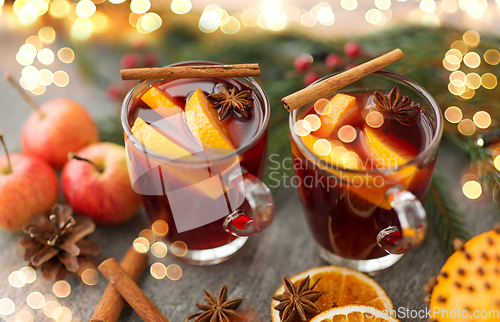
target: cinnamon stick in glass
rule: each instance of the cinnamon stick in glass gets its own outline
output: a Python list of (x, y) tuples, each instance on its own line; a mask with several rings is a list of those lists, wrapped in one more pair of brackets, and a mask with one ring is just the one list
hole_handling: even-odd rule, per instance
[(162, 79), (198, 78), (238, 77), (244, 77), (261, 76), (259, 65), (256, 62), (251, 64), (220, 65), (186, 66), (165, 67), (151, 68), (144, 68), (122, 69), (120, 73), (122, 80)]
[(292, 111), (298, 108), (323, 97), (330, 93), (356, 81), (401, 59), (405, 56), (400, 49), (396, 49), (388, 53), (362, 64), (307, 87), (283, 98), (282, 102), (288, 111)]
[[(103, 294), (101, 299), (98, 304), (92, 317), (90, 322), (116, 322), (118, 319), (126, 303), (122, 296), (116, 290), (112, 283), (110, 283)], [(147, 262), (148, 255), (145, 253), (139, 253), (131, 246), (121, 261), (120, 265), (123, 269), (134, 282), (137, 282), (145, 269)]]
[(102, 262), (98, 267), (101, 272), (110, 282), (118, 292), (142, 319), (144, 322), (169, 322), (168, 320), (151, 301), (137, 285), (121, 267), (119, 263), (114, 258), (110, 258)]

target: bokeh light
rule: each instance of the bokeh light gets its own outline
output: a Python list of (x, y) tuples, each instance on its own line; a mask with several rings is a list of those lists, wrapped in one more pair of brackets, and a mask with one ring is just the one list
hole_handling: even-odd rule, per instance
[(26, 53), (30, 54), (30, 55), (32, 54), (26, 51), (19, 51), (16, 55), (16, 59), (19, 64), (24, 66), (28, 66), (32, 64), (34, 60), (34, 59), (28, 56), (29, 57), (26, 57)]
[(294, 132), (299, 136), (307, 136), (311, 131), (311, 127), (309, 123), (307, 121), (303, 120), (299, 120), (295, 123), (294, 128)]
[(140, 253), (147, 253), (149, 249), (150, 245), (149, 240), (143, 237), (137, 237), (133, 242), (133, 246), (136, 251)]
[(454, 71), (460, 68), (460, 63), (456, 64), (453, 64), (449, 62), (445, 57), (442, 62), (444, 68), (450, 71)]
[(150, 270), (151, 275), (156, 279), (164, 279), (167, 273), (167, 269), (163, 263), (160, 263), (158, 262), (151, 265)]
[(449, 77), (450, 82), (455, 86), (460, 87), (465, 85), (466, 81), (466, 76), (464, 72), (460, 71), (456, 71), (452, 73), (451, 73)]
[(158, 258), (163, 258), (167, 255), (168, 249), (167, 251), (167, 246), (162, 242), (155, 242), (150, 248), (152, 255)]
[(445, 56), (448, 61), (453, 64), (457, 64), (461, 62), (463, 56), (460, 50), (456, 49), (449, 49)]
[(467, 87), (466, 85), (465, 87), (465, 91), (459, 96), (464, 99), (469, 99), (473, 98), (475, 94), (475, 90)]
[(463, 38), (464, 41), (468, 46), (473, 48), (478, 46), (480, 42), (480, 36), (478, 32), (474, 30), (469, 30), (464, 33), (462, 38)]
[(161, 220), (156, 220), (152, 225), (152, 229), (155, 234), (159, 236), (163, 236), (167, 235), (169, 230), (169, 226), (167, 222), (163, 220), (159, 219)]
[(226, 34), (234, 34), (238, 32), (240, 30), (241, 26), (241, 25), (238, 19), (232, 16), (225, 19), (225, 20), (221, 25), (221, 31)]
[(51, 44), (55, 41), (56, 35), (55, 31), (52, 27), (48, 26), (44, 26), (39, 30), (38, 35), (43, 42), (47, 44)]
[(64, 47), (60, 49), (57, 54), (59, 59), (62, 60), (60, 61), (67, 64), (72, 63), (75, 57), (74, 51), (70, 48), (68, 47)]
[(482, 188), (479, 182), (478, 181), (474, 181), (470, 180), (472, 181), (468, 181), (463, 185), (462, 190), (464, 195), (468, 198), (473, 200), (478, 198), (481, 196), (482, 192)]
[(245, 26), (250, 27), (254, 27), (258, 25), (259, 13), (257, 10), (253, 9), (247, 9), (243, 11), (243, 12), (240, 19), (242, 24)]
[(475, 133), (476, 127), (473, 121), (469, 119), (463, 119), (458, 125), (458, 129), (460, 133), (466, 136), (470, 136)]
[(59, 298), (65, 298), (69, 296), (71, 292), (71, 287), (69, 283), (66, 281), (63, 280), (55, 282), (52, 288), (52, 291), (55, 296)]
[(160, 28), (162, 24), (162, 20), (160, 16), (156, 13), (152, 12), (149, 12), (142, 16), (137, 20), (136, 27), (139, 32), (143, 34), (146, 34), (154, 31)]
[(324, 98), (317, 100), (314, 105), (314, 109), (318, 114), (323, 115), (329, 114), (331, 112), (332, 108), (331, 104), (329, 104), (329, 100)]
[(124, 2), (126, 0), (109, 0), (110, 3), (115, 4), (119, 4)]
[(22, 88), (26, 90), (31, 90), (35, 89), (38, 83), (37, 80), (38, 79), (31, 76), (27, 76), (29, 77), (21, 77), (20, 81), (19, 82)]
[(38, 72), (38, 76), (37, 79), (40, 84), (45, 86), (49, 86), (53, 81), (53, 75), (51, 71), (47, 69), (43, 69)]
[(371, 9), (366, 12), (365, 16), (365, 20), (370, 23), (377, 26), (381, 26), (385, 24), (386, 20), (386, 18), (383, 12), (377, 9)]
[(130, 7), (131, 11), (137, 14), (140, 14), (145, 13), (151, 8), (151, 4), (149, 0), (132, 0), (130, 4)]
[(104, 13), (100, 11), (97, 11), (89, 18), (93, 25), (92, 32), (93, 33), (102, 33), (107, 30), (108, 24), (108, 18)]
[(31, 312), (24, 310), (20, 311), (15, 315), (15, 321), (13, 322), (33, 322), (34, 320), (34, 318)]
[(54, 0), (50, 5), (49, 13), (52, 17), (57, 18), (62, 18), (66, 17), (70, 7), (70, 4), (65, 0)]
[(175, 241), (171, 246), (171, 251), (175, 256), (182, 257), (186, 255), (188, 251), (188, 248), (187, 244), (182, 241)]
[(474, 123), (477, 127), (481, 129), (485, 129), (489, 127), (491, 124), (492, 119), (491, 118), (490, 114), (485, 111), (479, 111), (474, 114), (473, 119)]
[(93, 26), (93, 24), (89, 18), (82, 18), (80, 17), (75, 20), (71, 29), (71, 33), (72, 37), (78, 40), (84, 40), (89, 38), (92, 32)]
[(190, 0), (172, 0), (171, 5), (171, 9), (175, 14), (179, 14), (179, 15), (188, 13), (192, 8), (192, 4)]
[(39, 292), (33, 292), (29, 294), (27, 298), (27, 302), (28, 306), (34, 309), (42, 309), (45, 304), (45, 297)]
[(434, 0), (422, 0), (419, 5), (420, 9), (424, 12), (427, 13), (431, 13), (435, 12), (436, 8), (436, 4)]
[(147, 239), (151, 245), (152, 244), (156, 241), (156, 236), (152, 229), (144, 229), (139, 233), (139, 237), (143, 237)]
[(56, 309), (53, 314), (53, 319), (57, 322), (71, 322), (73, 319), (72, 313), (70, 309), (66, 307), (60, 307)]
[(313, 147), (314, 151), (317, 155), (324, 156), (328, 155), (331, 151), (332, 150), (332, 146), (330, 142), (326, 139), (320, 139), (315, 142)]
[[(37, 275), (35, 270), (31, 267), (28, 266), (21, 268), (19, 272), (24, 275), (24, 279), (27, 284), (29, 284), (33, 283), (36, 279)], [(25, 70), (27, 67), (23, 69), (23, 73)], [(36, 69), (34, 66), (33, 68), (36, 70)]]
[(69, 77), (67, 73), (63, 71), (56, 71), (53, 76), (53, 82), (56, 86), (60, 87), (64, 87), (68, 85), (69, 83)]
[(382, 126), (384, 122), (384, 118), (382, 114), (378, 111), (371, 111), (366, 115), (365, 120), (365, 121), (370, 127), (374, 128), (378, 128)]
[(1, 299), (0, 300), (0, 314), (8, 316), (8, 315), (12, 314), (15, 310), (15, 303), (9, 298), (3, 298)]
[(43, 308), (43, 311), (46, 316), (53, 319), (55, 311), (61, 307), (61, 305), (56, 301), (50, 300), (52, 301), (47, 301), (47, 296), (45, 296), (46, 299), (46, 303)]
[(495, 75), (491, 73), (486, 73), (481, 76), (481, 83), (484, 88), (489, 89), (494, 89), (497, 85), (497, 79)]
[(497, 65), (500, 61), (500, 53), (496, 50), (492, 49), (488, 49), (484, 54), (484, 59), (488, 64), (493, 65)]
[(10, 285), (16, 288), (20, 288), (24, 286), (26, 284), (26, 280), (24, 274), (23, 274), (18, 271), (14, 271), (9, 275), (8, 280)]
[(51, 49), (47, 48), (42, 48), (37, 54), (37, 58), (39, 61), (41, 63), (45, 65), (49, 65), (53, 63), (54, 61), (54, 57), (55, 57), (54, 53)]
[(28, 37), (25, 42), (26, 44), (30, 44), (34, 46), (36, 50), (37, 51), (38, 51), (43, 48), (43, 43), (40, 37), (38, 36), (33, 35), (33, 36)]
[(469, 52), (464, 56), (463, 60), (466, 66), (470, 67), (471, 68), (476, 68), (480, 65), (481, 61), (480, 55), (475, 52)]
[(449, 106), (445, 111), (444, 115), (448, 122), (453, 123), (457, 123), (461, 121), (463, 116), (461, 109), (456, 106)]
[(81, 277), (82, 281), (87, 285), (88, 285), (92, 286), (97, 284), (99, 281), (99, 274), (96, 270), (92, 268), (88, 268), (82, 272)]
[(500, 155), (498, 155), (494, 157), (494, 166), (499, 172), (500, 170)]
[(356, 139), (357, 135), (357, 131), (353, 126), (349, 125), (345, 125), (340, 128), (338, 132), (338, 136), (339, 140), (345, 143), (350, 143), (354, 141)]
[(478, 89), (481, 85), (481, 77), (476, 73), (468, 73), (466, 77), (466, 86), (472, 89)]
[(46, 91), (46, 86), (39, 83), (37, 83), (36, 87), (30, 91), (35, 95), (41, 95), (45, 93)]
[(210, 33), (216, 31), (219, 27), (221, 23), (221, 18), (217, 12), (209, 10), (204, 12), (200, 18), (199, 22), (199, 26), (200, 30), (206, 33)]
[[(456, 49), (460, 51), (463, 57), (468, 51), (468, 46), (465, 42), (461, 40), (456, 40), (458, 41), (454, 41), (450, 47), (452, 49)], [(451, 0), (453, 1), (455, 0)]]
[(332, 10), (329, 6), (327, 7), (325, 6), (320, 9), (316, 12), (317, 20), (323, 25), (328, 26), (332, 25), (335, 21), (335, 16)]
[(309, 114), (303, 119), (308, 122), (310, 127), (311, 131), (315, 131), (319, 129), (321, 125), (321, 121), (319, 117), (317, 115), (313, 114)]
[(170, 264), (166, 269), (166, 276), (170, 279), (174, 281), (175, 281), (179, 280), (182, 276), (182, 270), (180, 266), (175, 264)]
[(358, 1), (356, 0), (341, 0), (340, 3), (341, 7), (345, 10), (355, 10), (358, 6)]
[(314, 27), (317, 23), (317, 19), (310, 13), (312, 12), (307, 11), (302, 14), (300, 18), (300, 22), (303, 26), (308, 27)]
[(77, 3), (76, 10), (76, 14), (80, 17), (86, 18), (92, 16), (96, 11), (96, 6), (92, 1), (88, 0), (81, 0)]

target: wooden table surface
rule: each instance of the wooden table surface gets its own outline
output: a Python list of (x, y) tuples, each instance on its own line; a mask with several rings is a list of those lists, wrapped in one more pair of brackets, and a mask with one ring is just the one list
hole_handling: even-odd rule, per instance
[[(183, 275), (179, 281), (155, 280), (149, 272), (145, 272), (138, 284), (171, 322), (184, 321), (185, 316), (197, 312), (195, 302), (203, 302), (203, 289), (216, 293), (223, 284), (228, 284), (228, 298), (244, 297), (240, 310), (248, 312), (253, 321), (270, 321), (270, 297), (280, 285), (282, 276), (290, 276), (312, 267), (326, 264), (316, 254), (314, 243), (305, 222), (297, 193), (292, 189), (284, 189), (277, 193), (275, 220), (269, 229), (257, 236), (252, 237), (235, 257), (224, 263), (209, 267), (190, 266), (171, 257), (160, 259), (150, 257), (148, 265), (158, 261), (165, 264), (176, 263), (182, 267)], [(423, 310), (427, 307), (423, 300), (425, 294), (422, 289), (429, 277), (436, 275), (448, 256), (431, 228), (424, 246), (405, 256), (391, 268), (375, 277), (393, 301), (397, 310)], [(457, 205), (464, 215), (469, 229), (474, 235), (490, 229), (499, 219), (488, 197), (474, 201), (466, 199), (462, 194), (460, 180), (467, 162), (465, 158), (447, 144), (441, 146), (437, 167), (438, 171), (448, 179), (449, 187)], [(17, 242), (21, 235), (0, 231), (0, 298), (8, 297), (16, 303), (16, 313), (2, 318), (13, 322), (15, 314), (24, 309), (32, 313), (35, 321), (51, 321), (42, 311), (29, 308), (25, 300), (32, 291), (50, 295), (53, 282), (46, 282), (39, 276), (36, 281), (21, 288), (13, 288), (8, 281), (9, 274), (25, 266), (22, 257), (22, 249)], [(103, 90), (84, 82), (73, 64), (65, 67), (70, 77), (70, 85), (63, 89), (51, 86), (44, 96), (34, 98), (40, 103), (54, 97), (68, 96), (84, 104), (96, 118), (117, 113), (117, 103), (107, 99)], [(10, 151), (19, 150), (19, 137), (22, 124), (31, 111), (12, 88), (0, 81), (0, 131), (4, 133)], [(115, 227), (98, 227), (93, 236), (104, 248), (101, 260), (111, 257), (121, 259), (141, 230), (148, 227), (148, 221), (142, 212), (126, 225)], [(74, 321), (88, 321), (107, 283), (103, 276), (95, 287), (86, 285), (73, 276), (69, 280), (73, 290), (66, 299), (59, 299), (59, 303), (72, 311)], [(2, 44), (0, 48), (0, 75), (9, 72), (19, 75), (21, 68), (13, 59), (19, 47), (30, 34), (18, 35), (2, 32)], [(140, 321), (139, 317), (130, 308), (126, 308), (119, 321)], [(423, 321), (418, 318), (404, 318), (400, 316), (402, 321)], [(118, 75), (117, 70), (110, 70), (114, 75)]]

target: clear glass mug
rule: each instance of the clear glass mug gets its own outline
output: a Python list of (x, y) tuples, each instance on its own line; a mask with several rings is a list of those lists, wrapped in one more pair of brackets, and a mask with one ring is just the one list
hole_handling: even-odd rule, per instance
[[(251, 88), (254, 102), (253, 122), (257, 122), (252, 136), (235, 150), (224, 153), (209, 153), (201, 147), (191, 155), (174, 158), (156, 152), (146, 146), (142, 140), (132, 134), (131, 127), (135, 119), (133, 111), (141, 97), (151, 86), (160, 82), (172, 90), (181, 89), (182, 95), (186, 95), (186, 89), (193, 92), (198, 87), (205, 91), (210, 92), (215, 84), (223, 79), (189, 79), (168, 81), (160, 80), (141, 80), (132, 87), (126, 96), (122, 105), (121, 118), (125, 141), (129, 174), (134, 191), (142, 196), (145, 209), (154, 230), (161, 226), (163, 238), (181, 260), (198, 265), (216, 264), (233, 256), (244, 244), (249, 236), (260, 232), (271, 223), (274, 213), (274, 203), (269, 189), (261, 180), (264, 170), (270, 114), (270, 107), (268, 99), (262, 87), (253, 79), (248, 77), (224, 79), (236, 86), (241, 83)], [(174, 135), (182, 135), (189, 131), (183, 118), (179, 114), (156, 121), (152, 124), (167, 133), (177, 131)], [(204, 61), (179, 63), (170, 66), (203, 65), (219, 64)]]
[[(430, 134), (424, 149), (415, 157), (403, 165), (386, 169), (360, 171), (340, 168), (318, 157), (308, 149), (301, 138), (294, 131), (295, 124), (311, 108), (312, 103), (293, 111), (290, 116), (289, 125), (295, 173), (299, 180), (298, 189), (307, 221), (317, 246), (320, 257), (329, 263), (345, 266), (364, 272), (375, 272), (388, 268), (400, 259), (402, 254), (415, 248), (423, 241), (426, 231), (426, 214), (422, 205), (424, 201), (431, 181), (443, 128), (443, 121), (440, 108), (435, 100), (422, 86), (407, 78), (390, 72), (378, 71), (343, 88), (338, 92), (347, 93), (372, 93), (376, 90), (388, 93), (396, 84), (403, 95), (407, 95), (415, 102), (419, 103), (430, 123)], [(335, 93), (330, 93), (327, 97), (331, 97)]]

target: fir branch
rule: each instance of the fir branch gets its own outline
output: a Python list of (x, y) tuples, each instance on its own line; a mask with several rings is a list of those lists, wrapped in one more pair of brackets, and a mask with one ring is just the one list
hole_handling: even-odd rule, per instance
[(453, 203), (452, 198), (446, 186), (446, 180), (436, 172), (435, 172), (433, 176), (425, 204), (425, 208), (428, 216), (428, 221), (432, 223), (443, 245), (451, 254), (454, 250), (452, 242), (456, 238), (466, 241), (471, 238), (471, 234), (467, 231), (465, 223), (461, 214), (458, 212)]

